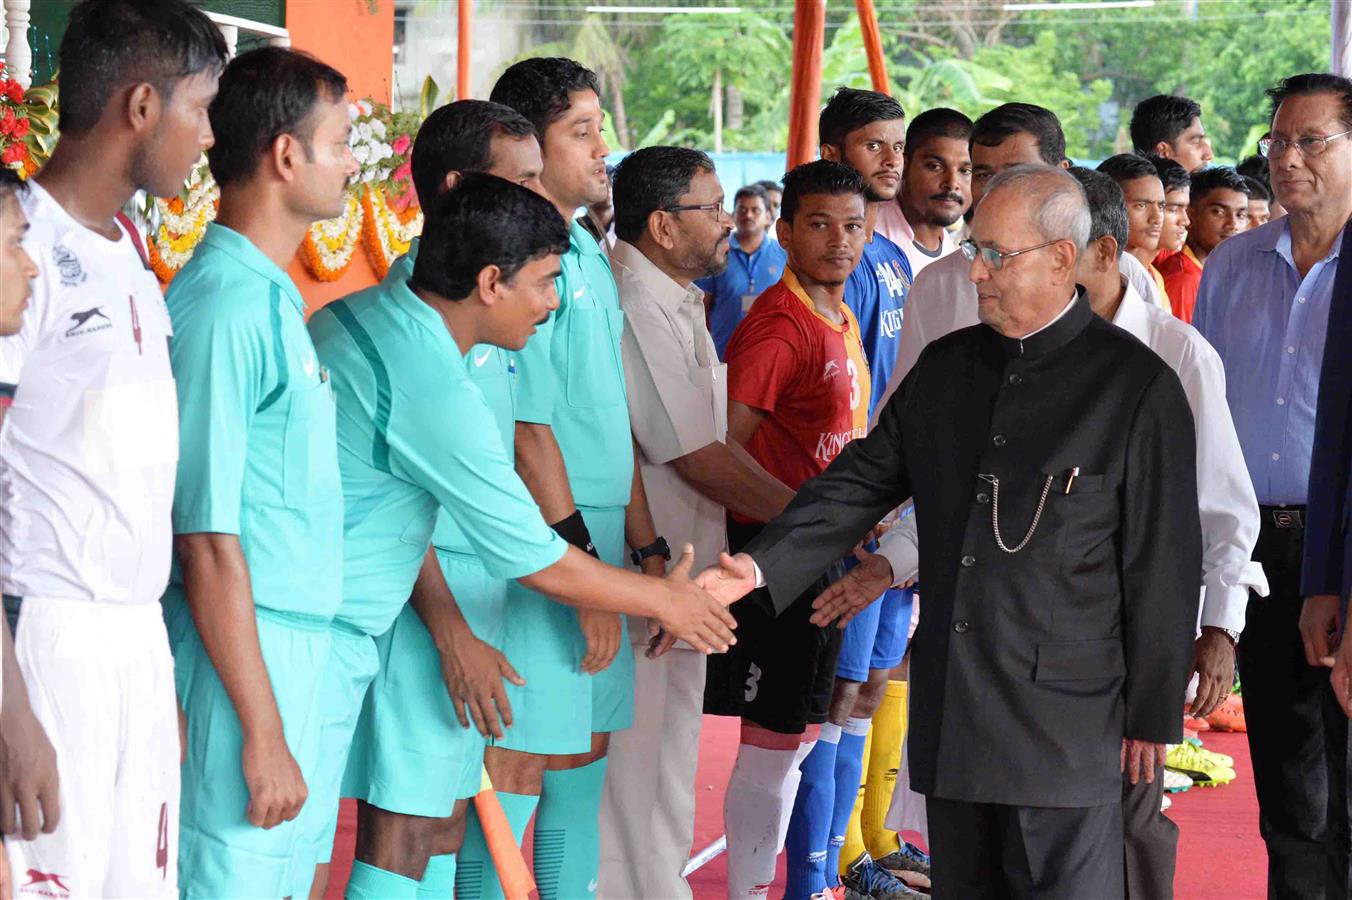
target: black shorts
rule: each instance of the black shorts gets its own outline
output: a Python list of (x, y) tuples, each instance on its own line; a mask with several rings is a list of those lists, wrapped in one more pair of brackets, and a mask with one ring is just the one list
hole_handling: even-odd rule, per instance
[[(736, 642), (727, 653), (709, 656), (703, 709), (706, 714), (741, 717), (771, 731), (786, 734), (802, 734), (808, 725), (827, 721), (834, 684), (836, 667), (843, 631), (833, 626), (823, 628), (810, 624), (811, 603), (827, 587), (844, 574), (843, 563), (836, 563), (777, 617), (767, 590), (758, 588), (730, 608), (737, 620)], [(728, 521), (729, 548), (735, 553), (753, 539), (763, 526)]]

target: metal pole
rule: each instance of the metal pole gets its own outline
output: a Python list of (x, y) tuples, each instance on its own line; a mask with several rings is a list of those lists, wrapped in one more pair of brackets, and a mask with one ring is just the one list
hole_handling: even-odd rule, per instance
[(1352, 78), (1352, 0), (1331, 0), (1331, 71), (1344, 77)]
[(825, 0), (795, 0), (791, 92), (787, 162), (790, 169), (817, 157), (818, 131), (817, 127), (821, 95), (821, 74), (825, 20)]
[(687, 878), (694, 872), (701, 868), (726, 851), (727, 845), (726, 835), (721, 837), (690, 858), (682, 873), (682, 878)]
[(458, 18), (457, 83), (456, 100), (469, 99), (471, 92), (471, 49), (473, 0), (458, 0)]
[[(885, 94), (890, 94), (890, 84), (873, 0), (856, 0), (855, 4), (863, 38), (873, 90)], [(912, 115), (919, 111), (912, 110)]]

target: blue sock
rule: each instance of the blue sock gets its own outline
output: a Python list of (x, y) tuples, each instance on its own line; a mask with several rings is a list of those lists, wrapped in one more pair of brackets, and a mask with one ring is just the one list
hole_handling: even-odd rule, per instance
[(534, 873), (541, 900), (577, 900), (595, 894), (599, 869), (599, 810), (607, 763), (603, 758), (585, 766), (567, 770), (547, 770), (544, 775), (541, 799), (534, 834)]
[(838, 882), (840, 867), (840, 855), (854, 806), (857, 800), (863, 772), (863, 756), (871, 720), (850, 717), (843, 726), (834, 765), (835, 796), (825, 868), (826, 886), (835, 886)]
[(841, 731), (839, 726), (828, 723), (822, 725), (817, 742), (800, 767), (801, 780), (795, 800), (786, 840), (787, 869), (786, 900), (806, 900), (826, 887), (825, 862), (834, 802), (835, 786), (834, 763)]
[(355, 860), (345, 894), (346, 900), (415, 900), (418, 892), (418, 882), (410, 878), (375, 867), (359, 860)]
[[(496, 900), (503, 897), (503, 890), (473, 803), (467, 811), (468, 818), (465, 837), (457, 857), (455, 875), (455, 896), (461, 900)], [(519, 846), (540, 798), (536, 796), (497, 792), (497, 796)]]
[(419, 883), (417, 891), (417, 900), (451, 900), (454, 894), (457, 866), (456, 854), (446, 854), (430, 857), (422, 879)]

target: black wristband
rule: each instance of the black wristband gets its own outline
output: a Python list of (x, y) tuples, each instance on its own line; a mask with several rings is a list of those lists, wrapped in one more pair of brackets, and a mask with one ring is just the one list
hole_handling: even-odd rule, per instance
[(659, 557), (669, 562), (671, 558), (671, 553), (668, 543), (665, 538), (659, 536), (656, 540), (647, 546), (631, 552), (631, 559), (635, 566), (641, 565), (644, 560), (651, 557)]
[(595, 558), (599, 559), (599, 555), (594, 546), (589, 532), (580, 510), (575, 510), (573, 514), (562, 520), (551, 525), (552, 529), (569, 544), (582, 550)]

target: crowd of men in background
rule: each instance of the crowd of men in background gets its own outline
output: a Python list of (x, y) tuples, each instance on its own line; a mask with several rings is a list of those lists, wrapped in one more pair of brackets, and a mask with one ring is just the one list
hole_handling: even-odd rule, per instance
[[(1171, 897), (1178, 830), (1163, 814), (1168, 777), (1212, 786), (1234, 779), (1232, 761), (1184, 735), (1213, 715), (1246, 718), (1273, 898), (1348, 897), (1352, 642), (1338, 642), (1352, 579), (1349, 495), (1352, 267), (1339, 257), (1352, 223), (1352, 81), (1329, 74), (1292, 75), (1271, 88), (1271, 131), (1238, 170), (1215, 165), (1199, 105), (1185, 97), (1153, 96), (1134, 110), (1130, 153), (1076, 168), (1053, 111), (1009, 102), (973, 120), (946, 107), (909, 114), (884, 93), (840, 87), (820, 112), (820, 159), (727, 195), (711, 158), (689, 147), (644, 147), (610, 167), (597, 76), (574, 60), (535, 57), (509, 67), (485, 101), (459, 100), (430, 114), (413, 144), (412, 176), (426, 224), (379, 284), (312, 312), (286, 271), (312, 223), (337, 215), (354, 173), (345, 76), (307, 53), (266, 47), (230, 59), (216, 26), (185, 0), (82, 0), (62, 39), (61, 139), (46, 169), (25, 184), (0, 169), (0, 590), (4, 593), (0, 895), (322, 897), (343, 796), (359, 800), (350, 898), (504, 897), (521, 891), (504, 856), (533, 828), (533, 876), (542, 898), (687, 897), (702, 716), (738, 716), (741, 735), (724, 802), (729, 898), (766, 897), (786, 851), (789, 898)], [(220, 191), (219, 211), (191, 260), (163, 293), (122, 210), (137, 191), (173, 197), (203, 151)]]

